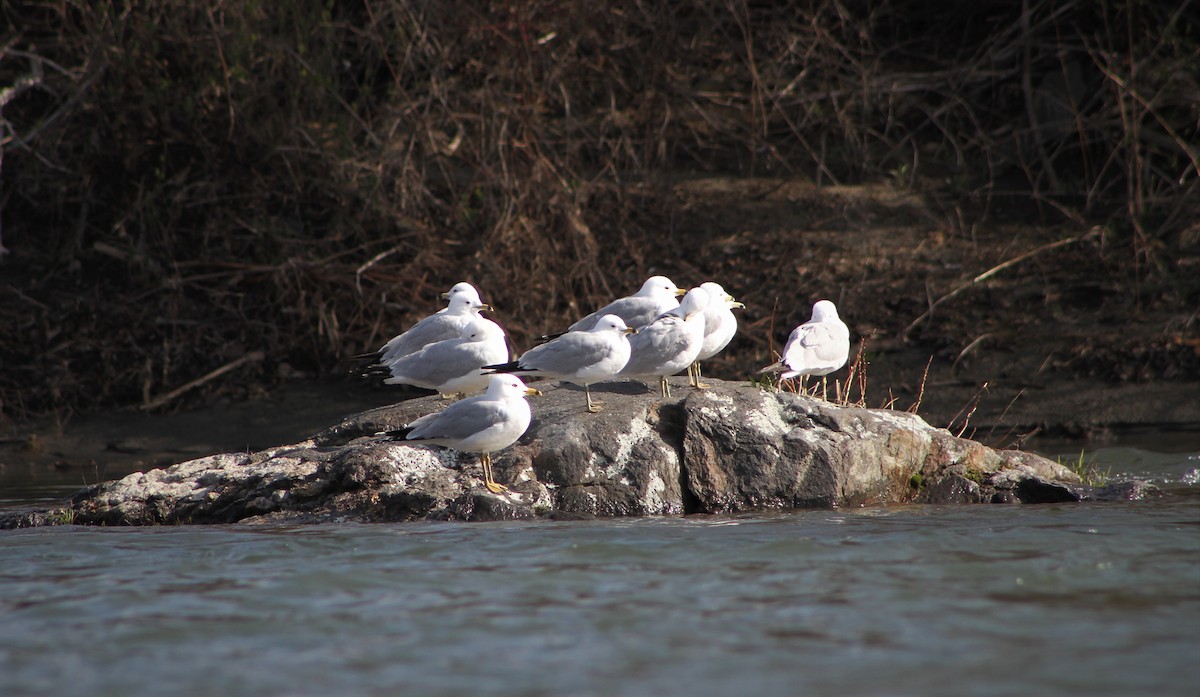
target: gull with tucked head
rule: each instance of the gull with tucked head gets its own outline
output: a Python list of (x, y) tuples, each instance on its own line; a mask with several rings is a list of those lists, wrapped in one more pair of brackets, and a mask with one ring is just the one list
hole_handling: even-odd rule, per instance
[(835, 304), (828, 300), (820, 300), (813, 305), (811, 319), (793, 330), (784, 348), (780, 361), (761, 369), (759, 373), (780, 372), (780, 381), (797, 376), (801, 377), (801, 389), (808, 375), (822, 376), (824, 386), (825, 376), (839, 369), (847, 363), (850, 347), (848, 326), (839, 318)]

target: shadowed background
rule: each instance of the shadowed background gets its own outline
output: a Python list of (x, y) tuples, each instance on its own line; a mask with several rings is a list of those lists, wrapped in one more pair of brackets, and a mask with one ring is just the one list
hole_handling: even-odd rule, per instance
[(748, 305), (739, 337), (705, 374), (739, 380), (766, 363), (817, 298), (833, 298), (881, 377), (871, 404), (915, 400), (927, 362), (949, 371), (943, 381), (971, 384), (1012, 374), (1021, 385), (1054, 376), (1126, 383), (1194, 380), (1198, 371), (1200, 112), (1195, 2), (988, 2), (941, 6), (915, 2), (669, 3), (367, 2), (205, 3), (180, 0), (138, 3), (5, 2), (0, 40), (0, 224), (0, 419), (16, 420), (117, 404), (175, 409), (221, 396), (241, 396), (291, 376), (343, 374), (345, 356), (370, 350), (440, 306), (437, 295), (462, 279), (477, 284), (517, 350), (661, 272), (685, 287), (713, 278)]

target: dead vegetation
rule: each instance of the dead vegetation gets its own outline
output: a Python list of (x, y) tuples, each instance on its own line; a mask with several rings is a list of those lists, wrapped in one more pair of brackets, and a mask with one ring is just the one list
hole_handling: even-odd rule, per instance
[[(690, 284), (713, 276), (750, 305), (744, 335), (724, 359), (732, 373), (767, 358), (770, 307), (779, 300), (788, 319), (798, 321), (814, 295), (831, 295), (872, 332), (929, 344), (931, 353), (967, 354), (987, 331), (948, 324), (946, 295), (986, 270), (1041, 249), (1030, 272), (1098, 288), (1111, 304), (1197, 306), (1200, 111), (1195, 3), (1033, 1), (936, 6), (900, 0), (851, 7), (839, 2), (554, 3), (377, 1), (213, 4), (178, 0), (125, 5), (62, 1), (4, 4), (0, 42), (0, 249), (11, 252), (0, 263), (0, 414), (15, 419), (103, 404), (177, 406), (186, 399), (239, 392), (292, 373), (325, 374), (338, 370), (338, 358), (373, 347), (436, 306), (436, 295), (460, 279), (476, 281), (519, 347), (659, 271)], [(896, 224), (904, 217), (920, 263), (905, 266), (855, 232)], [(1154, 375), (1176, 371), (1196, 332), (1194, 315), (1161, 334), (1181, 347)], [(888, 184), (866, 204), (843, 191), (863, 181)], [(948, 284), (931, 287), (923, 274), (939, 264), (959, 264)], [(985, 305), (1006, 294), (988, 282), (963, 294)], [(740, 182), (715, 193), (700, 190), (711, 176)], [(1068, 295), (1074, 286), (1043, 282), (1036, 293)], [(887, 208), (891, 192), (920, 202)], [(948, 239), (975, 256), (947, 257)], [(1087, 244), (1059, 245), (1095, 227)], [(789, 181), (811, 187), (810, 194), (788, 193)], [(1061, 361), (1097, 361), (1076, 351)]]

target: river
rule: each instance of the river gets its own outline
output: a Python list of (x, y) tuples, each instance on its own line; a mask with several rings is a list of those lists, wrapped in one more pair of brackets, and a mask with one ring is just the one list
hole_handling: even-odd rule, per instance
[(874, 695), (1198, 695), (1200, 682), (1200, 448), (1171, 454), (1116, 446), (1087, 454), (1114, 477), (1150, 478), (1166, 492), (1161, 498), (1129, 503), (1053, 505), (907, 506), (763, 514), (560, 522), (457, 524), (172, 527), (147, 529), (49, 528), (0, 532), (0, 695), (115, 695), (632, 695), (833, 694)]

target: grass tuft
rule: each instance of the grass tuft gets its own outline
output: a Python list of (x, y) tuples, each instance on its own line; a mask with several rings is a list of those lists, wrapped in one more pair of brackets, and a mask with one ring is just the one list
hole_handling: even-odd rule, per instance
[(1058, 463), (1066, 467), (1079, 476), (1084, 485), (1093, 487), (1104, 486), (1112, 480), (1112, 469), (1110, 465), (1102, 470), (1094, 460), (1090, 461), (1086, 458), (1085, 452), (1081, 450), (1078, 458), (1057, 459)]

